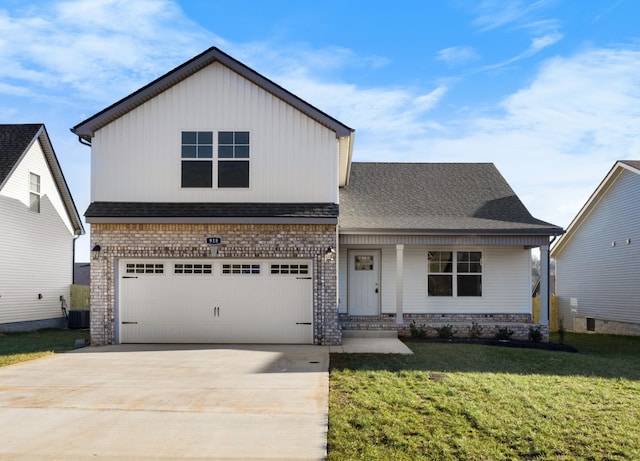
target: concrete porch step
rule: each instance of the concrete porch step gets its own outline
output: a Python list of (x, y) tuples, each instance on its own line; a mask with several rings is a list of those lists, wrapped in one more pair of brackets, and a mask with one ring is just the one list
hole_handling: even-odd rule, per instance
[(398, 334), (396, 330), (343, 330), (342, 333), (343, 338), (397, 338)]

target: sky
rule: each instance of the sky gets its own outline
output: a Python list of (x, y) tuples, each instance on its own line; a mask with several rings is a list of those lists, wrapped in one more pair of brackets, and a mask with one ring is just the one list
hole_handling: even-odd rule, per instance
[[(70, 128), (214, 45), (357, 131), (353, 161), (404, 162), (493, 162), (534, 217), (566, 228), (617, 160), (640, 158), (640, 0), (583, 1), (579, 0), (399, 0), (394, 2), (371, 0), (232, 0), (0, 0), (0, 123), (45, 123), (81, 217), (90, 203), (90, 149), (80, 144)], [(90, 225), (84, 225), (88, 233), (76, 242), (76, 261), (89, 261)]]

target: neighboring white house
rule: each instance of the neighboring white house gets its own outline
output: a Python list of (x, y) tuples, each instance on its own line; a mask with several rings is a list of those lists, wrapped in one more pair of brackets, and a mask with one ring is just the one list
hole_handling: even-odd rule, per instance
[(74, 241), (85, 232), (44, 125), (40, 124), (0, 125), (0, 330), (17, 330), (60, 325), (62, 321), (61, 296), (68, 302), (73, 276)]
[(570, 224), (566, 233), (552, 246), (551, 255), (556, 261), (556, 288), (559, 315), (567, 329), (578, 332), (592, 331), (602, 333), (640, 335), (640, 161), (623, 160), (616, 163)]
[(311, 105), (214, 47), (72, 128), (82, 142), (91, 145), (92, 165), (91, 204), (85, 214), (92, 227), (92, 247), (99, 251), (91, 265), (91, 332), (93, 344), (125, 342), (224, 342), (340, 344), (343, 328), (407, 328), (405, 317), (437, 315), (452, 321), (531, 322), (530, 279), (530, 248), (540, 247), (546, 256), (550, 237), (562, 232), (561, 228), (533, 219), (492, 164), (351, 164), (354, 130)]

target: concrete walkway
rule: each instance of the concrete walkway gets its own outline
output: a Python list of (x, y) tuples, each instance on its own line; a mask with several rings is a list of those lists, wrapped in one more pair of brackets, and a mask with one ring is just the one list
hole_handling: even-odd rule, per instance
[(330, 346), (330, 353), (364, 353), (395, 354), (410, 355), (414, 353), (399, 339), (396, 331), (388, 330), (343, 330), (342, 346)]
[(66, 460), (103, 459), (115, 460), (237, 459), (317, 460), (325, 458), (328, 405), (328, 346), (270, 346), (176, 345), (140, 346), (93, 347), (0, 368), (0, 460)]

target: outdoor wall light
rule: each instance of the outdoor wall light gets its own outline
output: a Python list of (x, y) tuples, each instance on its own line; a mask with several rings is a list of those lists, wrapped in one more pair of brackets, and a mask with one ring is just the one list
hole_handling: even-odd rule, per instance
[(101, 251), (101, 246), (99, 245), (95, 245), (92, 249), (91, 251), (92, 255), (92, 259), (98, 259)]
[(330, 246), (326, 249), (324, 257), (325, 261), (333, 261), (335, 260), (336, 252), (334, 248)]

